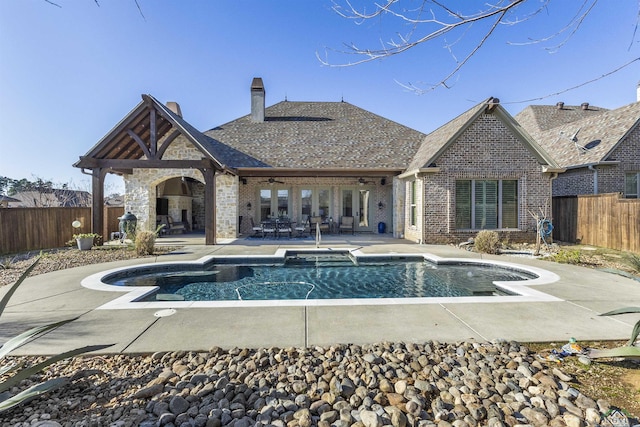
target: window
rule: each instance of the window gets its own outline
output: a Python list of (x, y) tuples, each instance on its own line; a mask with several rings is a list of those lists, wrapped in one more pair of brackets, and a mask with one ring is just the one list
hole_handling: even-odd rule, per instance
[(625, 173), (625, 198), (632, 198), (636, 199), (640, 197), (640, 172), (633, 173)]
[(260, 192), (260, 221), (265, 220), (271, 217), (271, 189), (261, 189)]
[(301, 189), (300, 192), (301, 208), (300, 212), (301, 216), (300, 220), (304, 221), (310, 216), (321, 216), (324, 220), (330, 216), (331, 208), (331, 193), (330, 189), (318, 188), (314, 188), (312, 189)]
[(301, 189), (301, 218), (306, 218), (311, 216), (312, 212), (313, 194), (312, 190), (308, 189)]
[(277, 216), (289, 216), (289, 189), (260, 189), (260, 220), (262, 221)]
[(456, 204), (455, 208), (456, 216), (455, 221), (457, 229), (485, 229), (518, 228), (518, 207), (517, 180), (457, 180), (456, 185)]
[(410, 226), (417, 226), (417, 182), (418, 181), (414, 180), (410, 182)]

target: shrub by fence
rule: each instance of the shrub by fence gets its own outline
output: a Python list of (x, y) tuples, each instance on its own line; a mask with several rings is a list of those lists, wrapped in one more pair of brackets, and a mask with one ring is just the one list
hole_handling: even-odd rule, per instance
[(553, 197), (553, 219), (554, 229), (553, 234), (554, 240), (591, 245), (632, 252), (640, 253), (640, 199), (624, 199), (618, 192), (609, 194)]
[[(33, 250), (48, 249), (66, 246), (67, 242), (71, 240), (74, 234), (91, 232), (91, 208), (84, 207), (80, 208), (54, 207), (52, 208), (8, 208), (0, 209), (0, 254), (9, 254)], [(118, 219), (124, 212), (123, 207), (105, 207), (105, 229), (97, 232), (107, 239), (109, 238), (108, 232), (118, 230)], [(72, 223), (77, 220), (81, 223), (81, 227), (77, 229), (72, 227)]]

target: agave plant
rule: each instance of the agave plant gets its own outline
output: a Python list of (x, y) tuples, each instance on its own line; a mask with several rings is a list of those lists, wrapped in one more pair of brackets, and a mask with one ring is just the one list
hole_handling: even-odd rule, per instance
[[(76, 356), (83, 353), (101, 350), (111, 345), (96, 345), (83, 347), (53, 356), (40, 363), (25, 368), (23, 363), (4, 366), (0, 366), (0, 376), (13, 373), (11, 377), (0, 382), (0, 395), (5, 398), (0, 397), (0, 413), (26, 402), (42, 394), (61, 387), (70, 382), (69, 378), (55, 378), (35, 385), (13, 396), (6, 397), (5, 392), (22, 381), (39, 372), (57, 361)], [(0, 348), (0, 360), (4, 359), (10, 352), (26, 343), (34, 340), (48, 332), (77, 319), (77, 317), (33, 328), (5, 342)], [(39, 262), (39, 256), (10, 288), (0, 302), (0, 316), (1, 316), (10, 299), (18, 288)]]
[[(624, 346), (611, 349), (599, 350), (592, 350), (589, 355), (590, 358), (612, 358), (616, 357), (633, 358), (640, 358), (640, 347), (634, 345), (634, 344), (640, 333), (640, 319), (634, 326), (630, 339)], [(600, 314), (600, 316), (608, 316), (633, 313), (640, 313), (640, 307), (627, 307)]]

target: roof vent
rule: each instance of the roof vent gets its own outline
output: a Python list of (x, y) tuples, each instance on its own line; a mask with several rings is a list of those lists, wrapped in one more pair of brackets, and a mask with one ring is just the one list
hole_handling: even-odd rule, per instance
[(558, 110), (562, 110), (564, 107), (564, 102), (557, 102), (556, 106)]
[(178, 103), (170, 101), (166, 103), (167, 108), (180, 117), (182, 117), (181, 109)]
[(498, 106), (500, 102), (499, 98), (491, 97), (487, 102), (486, 113), (490, 113)]
[(589, 103), (586, 102), (581, 104), (581, 109), (584, 110), (588, 110), (589, 108)]
[(255, 122), (264, 122), (265, 116), (265, 90), (263, 82), (261, 78), (257, 77), (253, 79), (251, 86), (251, 120)]

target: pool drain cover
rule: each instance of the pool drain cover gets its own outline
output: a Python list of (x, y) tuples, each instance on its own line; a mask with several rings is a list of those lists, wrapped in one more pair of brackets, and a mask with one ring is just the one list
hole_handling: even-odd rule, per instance
[(176, 313), (176, 310), (174, 309), (163, 309), (165, 310), (160, 310), (154, 313), (154, 316), (157, 317), (167, 317), (172, 315)]

